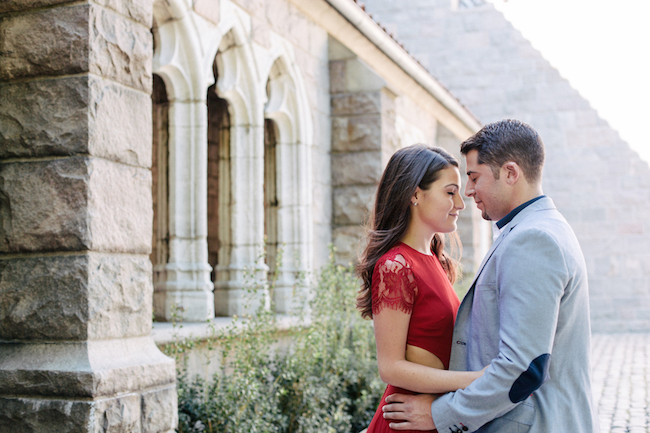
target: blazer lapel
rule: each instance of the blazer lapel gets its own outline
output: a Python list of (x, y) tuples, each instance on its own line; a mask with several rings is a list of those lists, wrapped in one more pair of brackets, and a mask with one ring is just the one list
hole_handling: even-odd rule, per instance
[(474, 296), (476, 283), (487, 263), (508, 234), (514, 229), (518, 222), (525, 218), (529, 214), (536, 211), (544, 209), (556, 209), (550, 198), (545, 197), (527, 207), (518, 214), (511, 222), (506, 225), (501, 233), (494, 241), (491, 247), (481, 263), (474, 277), (471, 285), (467, 293), (464, 297), (459, 307), (454, 328), (452, 348), (450, 362), (450, 369), (460, 371), (468, 370), (467, 361), (467, 348), (468, 334), (470, 331), (470, 318)]
[(553, 202), (549, 197), (545, 197), (528, 206), (516, 215), (504, 228), (500, 235), (496, 238), (488, 252), (485, 256), (481, 263), (470, 287), (470, 291), (472, 291), (475, 285), (477, 280), (487, 263), (503, 240), (516, 225), (529, 214), (536, 211), (544, 209), (556, 209)]
[(487, 263), (510, 230), (506, 228), (495, 240), (490, 249), (483, 259), (468, 291), (462, 300), (458, 310), (453, 333), (453, 338), (449, 369), (459, 371), (465, 371), (468, 369), (467, 360), (467, 346), (470, 321), (476, 283)]
[(482, 272), (485, 266), (509, 231), (510, 230), (504, 230), (495, 240), (487, 253), (483, 259), (474, 277), (471, 285), (469, 290), (473, 291), (475, 285), (478, 278)]

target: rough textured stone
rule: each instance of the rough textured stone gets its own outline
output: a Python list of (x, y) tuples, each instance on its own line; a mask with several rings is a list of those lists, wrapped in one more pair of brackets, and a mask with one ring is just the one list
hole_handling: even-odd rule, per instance
[(365, 223), (369, 216), (369, 212), (371, 208), (376, 188), (374, 185), (364, 187), (360, 186), (348, 187), (340, 187), (334, 189), (333, 211), (334, 215), (334, 224), (339, 225), (348, 225), (353, 224), (360, 225)]
[(60, 156), (80, 154), (87, 154), (142, 167), (149, 167), (151, 163), (151, 129), (142, 127), (151, 123), (151, 100), (146, 94), (93, 75), (89, 76), (57, 78), (46, 80), (0, 84), (0, 158), (36, 156)]
[(0, 81), (21, 77), (28, 77), (73, 74), (88, 71), (89, 51), (89, 25), (88, 21), (90, 6), (86, 4), (42, 10), (32, 13), (0, 17)]
[[(9, 394), (43, 396), (74, 397), (92, 397), (96, 392), (96, 379), (93, 374), (87, 371), (78, 371), (74, 372), (66, 371), (55, 371), (20, 369), (7, 370), (3, 364), (3, 368), (0, 372), (0, 383), (2, 387), (3, 394)], [(72, 365), (77, 366), (81, 364), (86, 367), (83, 358), (75, 360)], [(3, 348), (4, 351), (10, 343), (6, 343)]]
[(375, 185), (379, 182), (383, 170), (380, 152), (356, 152), (354, 153), (332, 154), (332, 182), (334, 186), (349, 185)]
[(381, 117), (376, 115), (368, 116), (338, 117), (332, 118), (332, 150), (340, 152), (347, 151), (352, 152), (356, 151), (377, 150), (381, 148), (384, 128), (382, 127), (384, 123)]
[(153, 49), (152, 35), (149, 30), (151, 18), (145, 1), (139, 0), (124, 2), (114, 0), (102, 0), (103, 4), (144, 23), (142, 25), (124, 19), (113, 11), (91, 4), (78, 4), (73, 6), (47, 9), (32, 13), (0, 17), (0, 34), (4, 35), (0, 41), (0, 80), (8, 80), (13, 78), (73, 74), (89, 71), (144, 91), (150, 94), (152, 77), (151, 60)]
[(159, 418), (152, 420), (149, 425), (141, 425), (145, 414), (141, 407), (141, 402), (161, 403), (151, 396), (156, 392), (148, 392), (143, 395), (135, 394), (122, 395), (118, 397), (94, 401), (56, 400), (50, 400), (19, 398), (0, 398), (0, 431), (16, 433), (29, 432), (82, 432), (121, 433), (166, 432), (175, 428), (176, 397), (173, 387), (157, 392), (166, 394), (162, 399), (169, 400), (170, 395), (174, 403), (155, 407), (167, 411), (155, 413)]
[(4, 259), (0, 261), (0, 339), (19, 339), (77, 340), (87, 338), (100, 339), (147, 335), (151, 328), (151, 303), (152, 289), (150, 279), (150, 263), (147, 256), (117, 255), (90, 253), (81, 255), (74, 255)]
[[(140, 25), (122, 18), (113, 11), (91, 4), (79, 4), (74, 6), (49, 9), (27, 14), (0, 17), (0, 33), (3, 37), (0, 41), (0, 80), (8, 80), (13, 78), (73, 74), (89, 71), (124, 84), (151, 93), (151, 60), (153, 49), (153, 41), (148, 25)], [(114, 0), (105, 0), (118, 9), (129, 8)], [(140, 3), (127, 2), (132, 5)], [(133, 5), (132, 10), (139, 9)]]
[(0, 432), (26, 433), (50, 431), (75, 433), (87, 432), (92, 415), (92, 401), (52, 400), (0, 397)]
[[(22, 14), (17, 1), (3, 2), (1, 11), (13, 12), (0, 17), (0, 81), (15, 80), (0, 87), (0, 148), (0, 255), (0, 431), (112, 432), (173, 431), (176, 423), (174, 361), (163, 355), (151, 339), (151, 264), (148, 256), (151, 240), (151, 99), (151, 0), (99, 0), (52, 7), (63, 2), (24, 0), (21, 7), (39, 8)], [(143, 392), (149, 393), (165, 388), (164, 396), (149, 399), (148, 418), (142, 416)], [(143, 419), (153, 426), (142, 426)]]
[[(146, 125), (152, 125), (152, 116), (151, 99), (149, 95), (115, 83), (111, 81), (92, 76), (89, 80), (90, 90), (90, 102), (88, 108), (89, 152), (92, 156), (96, 156), (140, 167), (151, 167), (152, 155), (152, 129)], [(114, 127), (119, 124), (119, 128)]]
[(151, 279), (151, 264), (147, 255), (121, 255), (89, 253), (88, 274), (89, 279), (88, 334), (91, 339), (100, 339), (148, 335), (151, 330), (152, 305), (151, 301), (153, 290)]
[(152, 17), (153, 17), (151, 5), (151, 0), (93, 0), (93, 2), (103, 6), (131, 19), (148, 28), (151, 28), (152, 24)]
[(365, 245), (364, 243), (364, 231), (362, 227), (358, 225), (354, 226), (337, 227), (333, 229), (332, 236), (333, 244), (336, 249), (336, 264), (346, 265), (357, 262)]
[(0, 252), (76, 250), (92, 249), (98, 251), (105, 251), (149, 254), (151, 246), (152, 219), (151, 194), (151, 174), (149, 170), (115, 163), (97, 158), (74, 157), (50, 161), (28, 162), (17, 162), (0, 165)]
[(367, 93), (343, 94), (332, 95), (331, 100), (331, 112), (333, 116), (348, 115), (379, 114), (381, 111), (381, 92), (369, 92)]
[(164, 432), (177, 427), (176, 422), (176, 414), (178, 410), (176, 392), (175, 387), (171, 387), (142, 393), (142, 417), (143, 433), (155, 433)]
[(74, 250), (86, 249), (90, 247), (91, 238), (89, 229), (88, 212), (89, 191), (87, 162), (84, 157), (29, 163), (0, 164), (0, 252)]
[(11, 12), (15, 12), (19, 11), (28, 10), (41, 7), (59, 5), (63, 5), (67, 3), (71, 3), (78, 0), (4, 0), (0, 5), (0, 13)]
[(87, 337), (89, 316), (87, 275), (88, 271), (88, 256), (63, 256), (20, 259), (0, 260), (0, 338), (4, 340), (23, 338), (48, 339), (82, 339)]
[(384, 165), (395, 150), (398, 143), (395, 132), (395, 96), (385, 88), (386, 82), (380, 78), (343, 45), (334, 38), (330, 38), (329, 62), (332, 124), (331, 183), (334, 188), (332, 204), (333, 223), (337, 226), (333, 230), (332, 239), (337, 250), (336, 259), (337, 263), (344, 264), (355, 262), (360, 252), (360, 241), (364, 234), (362, 226), (368, 219), (377, 184), (381, 177)]
[(100, 341), (3, 343), (0, 358), (0, 382), (2, 393), (6, 395), (39, 396), (81, 398), (107, 398), (147, 389), (173, 386), (175, 378), (174, 361), (161, 353), (150, 336), (142, 337), (105, 340)]
[(94, 405), (94, 411), (95, 431), (105, 433), (142, 433), (141, 416), (141, 397), (137, 394), (130, 394), (110, 399), (97, 401)]
[(150, 94), (152, 89), (152, 71), (151, 60), (153, 53), (153, 39), (148, 27), (139, 25), (121, 18), (113, 12), (97, 7), (93, 7), (90, 12), (90, 72), (135, 88)]
[(0, 84), (0, 154), (0, 158), (35, 156), (55, 156), (88, 153), (88, 109), (89, 93), (87, 77), (68, 77), (55, 79)]

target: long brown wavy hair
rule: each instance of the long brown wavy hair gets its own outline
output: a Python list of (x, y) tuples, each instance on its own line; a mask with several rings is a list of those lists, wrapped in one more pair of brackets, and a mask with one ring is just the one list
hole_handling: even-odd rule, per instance
[[(376, 263), (380, 258), (400, 241), (405, 234), (411, 218), (410, 204), (417, 187), (426, 190), (440, 177), (440, 171), (451, 166), (459, 167), (458, 161), (444, 149), (418, 144), (399, 149), (390, 159), (384, 171), (377, 190), (373, 211), (369, 222), (367, 238), (368, 242), (357, 266), (356, 271), (362, 282), (357, 298), (357, 307), (365, 319), (372, 319), (372, 277)], [(439, 259), (451, 283), (455, 282), (459, 268), (459, 263), (444, 251), (445, 241), (444, 234), (436, 233), (432, 241), (431, 250)], [(455, 232), (451, 237), (454, 244), (461, 248)]]

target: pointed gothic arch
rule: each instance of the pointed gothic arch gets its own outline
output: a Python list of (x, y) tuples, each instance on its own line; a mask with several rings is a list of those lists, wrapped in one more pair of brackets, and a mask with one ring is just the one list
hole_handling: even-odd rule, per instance
[[(312, 239), (311, 232), (311, 179), (308, 172), (311, 162), (308, 137), (311, 137), (311, 119), (306, 108), (306, 98), (300, 75), (291, 59), (291, 50), (282, 40), (275, 40), (275, 55), (271, 59), (267, 83), (268, 100), (264, 112), (268, 127), (276, 129), (274, 136), (275, 142), (273, 158), (266, 158), (276, 164), (275, 206), (270, 214), (273, 224), (277, 224), (272, 243), (282, 249), (282, 260), (277, 269), (273, 298), (276, 310), (281, 313), (291, 313), (296, 299), (296, 290), (304, 289), (306, 282), (300, 279), (309, 274), (311, 262)], [(271, 266), (276, 264), (270, 259)]]
[(205, 91), (199, 91), (206, 80), (202, 75), (200, 50), (196, 50), (199, 38), (191, 11), (185, 2), (178, 0), (155, 0), (154, 5), (154, 47), (153, 70), (164, 81), (168, 102), (168, 166), (166, 183), (168, 187), (167, 201), (168, 253), (167, 263), (156, 263), (154, 291), (154, 311), (159, 320), (171, 320), (174, 314), (179, 314), (185, 321), (204, 321), (214, 316), (213, 288), (207, 254), (207, 163)]
[[(169, 166), (168, 160), (169, 152), (169, 101), (165, 82), (158, 74), (153, 74), (152, 99), (152, 187), (153, 221), (152, 250), (150, 255), (152, 264), (154, 287), (165, 282), (165, 268), (169, 258), (169, 194), (168, 174)], [(154, 307), (154, 314), (157, 320), (165, 320), (164, 308)], [(154, 299), (159, 298), (159, 292), (154, 292)]]
[[(220, 20), (217, 25), (208, 25), (182, 0), (155, 0), (154, 5), (154, 72), (164, 80), (169, 98), (169, 261), (158, 266), (163, 269), (156, 285), (156, 309), (164, 311), (163, 318), (170, 320), (172, 304), (182, 307), (183, 319), (202, 321), (214, 315), (243, 314), (244, 286), (252, 273), (257, 281), (265, 284), (268, 268), (261, 254), (265, 234), (264, 193), (264, 150), (265, 121), (277, 125), (275, 174), (278, 188), (277, 241), (285, 246), (285, 260), (281, 270), (280, 285), (284, 288), (275, 292), (279, 312), (289, 312), (297, 274), (306, 274), (311, 268), (311, 182), (309, 174), (312, 132), (311, 117), (301, 76), (293, 59), (292, 46), (272, 32), (270, 50), (253, 49), (250, 16), (231, 2), (221, 2)], [(217, 181), (208, 166), (214, 162), (214, 156), (210, 157), (210, 122), (216, 99), (222, 102), (220, 112), (227, 115), (229, 147), (220, 146)], [(217, 236), (214, 227), (214, 199), (207, 183), (218, 188)], [(259, 300), (265, 302), (266, 292)]]
[[(262, 193), (264, 182), (264, 120), (262, 112), (263, 102), (257, 88), (256, 68), (244, 26), (234, 19), (232, 25), (221, 40), (215, 56), (215, 62), (218, 75), (215, 90), (219, 96), (228, 102), (230, 117), (230, 150), (229, 163), (230, 177), (229, 240), (222, 242), (215, 278), (215, 310), (218, 315), (242, 314), (246, 292), (244, 286), (251, 279), (246, 276), (251, 274), (260, 287), (264, 286), (268, 269), (261, 256), (264, 239), (264, 198)], [(266, 293), (263, 289), (256, 301), (265, 303)], [(259, 304), (253, 301), (252, 308)]]

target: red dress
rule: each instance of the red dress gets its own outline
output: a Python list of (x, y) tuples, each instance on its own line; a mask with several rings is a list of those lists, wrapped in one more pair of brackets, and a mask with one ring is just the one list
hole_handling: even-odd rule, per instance
[[(449, 367), (453, 328), (460, 302), (445, 272), (436, 256), (423, 254), (401, 242), (381, 257), (375, 267), (372, 279), (372, 314), (377, 314), (385, 307), (411, 314), (407, 337), (407, 344), (422, 348), (436, 355), (443, 362), (445, 369)], [(382, 408), (385, 404), (385, 398), (392, 393), (417, 394), (410, 391), (388, 385), (373, 419), (368, 429), (368, 433), (394, 433), (382, 415)]]

